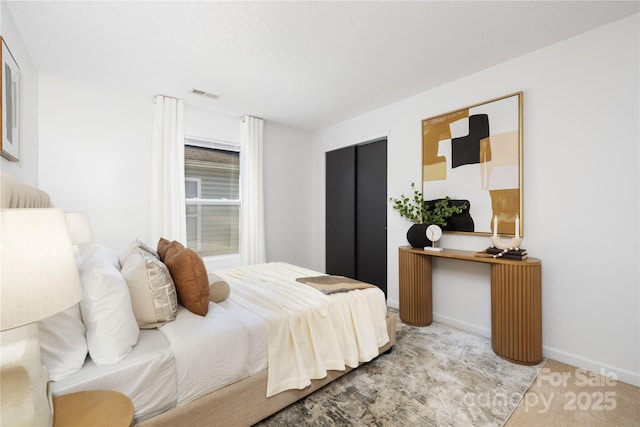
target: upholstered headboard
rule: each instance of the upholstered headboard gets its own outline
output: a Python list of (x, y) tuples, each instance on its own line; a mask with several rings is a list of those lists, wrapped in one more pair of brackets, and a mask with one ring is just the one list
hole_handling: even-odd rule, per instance
[(18, 181), (3, 172), (0, 176), (1, 185), (0, 190), (0, 208), (46, 208), (51, 207), (51, 201), (49, 196), (46, 192)]

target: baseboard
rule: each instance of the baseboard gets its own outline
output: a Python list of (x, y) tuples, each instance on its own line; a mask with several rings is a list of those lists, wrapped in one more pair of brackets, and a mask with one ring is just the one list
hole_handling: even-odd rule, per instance
[(461, 321), (457, 319), (451, 317), (438, 314), (434, 312), (433, 316), (433, 320), (440, 323), (482, 336), (487, 338), (491, 338), (491, 329), (481, 327), (477, 325)]
[[(489, 338), (491, 337), (491, 329), (483, 328), (473, 324), (461, 321), (457, 319), (451, 317), (440, 315), (434, 312), (433, 316), (433, 320), (440, 323), (447, 325), (482, 336)], [(399, 310), (399, 302), (395, 300), (387, 300), (387, 306), (396, 310)]]
[(632, 372), (627, 370), (607, 365), (569, 353), (550, 347), (543, 345), (543, 357), (551, 359), (593, 372), (598, 374), (605, 375), (615, 374), (616, 379), (625, 383), (640, 387), (640, 373), (636, 372)]

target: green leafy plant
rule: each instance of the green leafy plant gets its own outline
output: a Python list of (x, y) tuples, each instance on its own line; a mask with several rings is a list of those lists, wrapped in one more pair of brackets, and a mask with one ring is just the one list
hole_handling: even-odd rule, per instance
[(417, 224), (436, 224), (443, 227), (447, 225), (447, 219), (456, 214), (462, 213), (464, 209), (468, 209), (466, 202), (461, 206), (456, 206), (452, 204), (449, 195), (433, 204), (425, 202), (422, 192), (415, 189), (415, 184), (411, 182), (411, 187), (413, 191), (412, 198), (403, 194), (398, 198), (391, 197), (389, 201), (393, 202), (393, 209), (397, 210), (401, 216)]

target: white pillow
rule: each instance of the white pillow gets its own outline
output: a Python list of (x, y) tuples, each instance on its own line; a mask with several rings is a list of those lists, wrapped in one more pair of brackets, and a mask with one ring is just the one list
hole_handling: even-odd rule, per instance
[(84, 244), (78, 245), (79, 254), (81, 259), (81, 263), (78, 268), (82, 269), (85, 263), (91, 263), (92, 261), (99, 260), (106, 261), (117, 268), (119, 271), (120, 265), (118, 255), (114, 250), (105, 246), (95, 243), (88, 243)]
[(42, 362), (47, 367), (50, 381), (55, 381), (63, 379), (78, 371), (83, 367), (88, 352), (85, 334), (86, 328), (82, 321), (79, 303), (55, 315), (38, 322)]
[(160, 260), (143, 248), (135, 247), (129, 254), (122, 266), (121, 273), (125, 279), (130, 292), (133, 311), (140, 328), (155, 328), (166, 322), (175, 320), (177, 312), (177, 298), (175, 286), (168, 269)]
[(136, 249), (141, 249), (145, 251), (159, 260), (159, 256), (156, 250), (146, 244), (140, 240), (136, 238), (130, 244), (126, 250), (119, 256), (119, 260), (120, 266), (124, 266), (126, 260), (131, 253)]
[(86, 334), (89, 354), (96, 365), (101, 366), (112, 365), (126, 357), (138, 341), (139, 329), (133, 313), (129, 291), (126, 282), (116, 267), (107, 260), (99, 257), (95, 257), (89, 260), (85, 260), (81, 277), (83, 289), (83, 298), (80, 305), (83, 320), (87, 330)]

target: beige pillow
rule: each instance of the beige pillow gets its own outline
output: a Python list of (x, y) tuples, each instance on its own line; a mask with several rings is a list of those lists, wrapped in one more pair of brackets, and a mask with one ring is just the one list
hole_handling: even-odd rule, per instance
[(126, 261), (127, 257), (131, 254), (134, 249), (138, 248), (142, 249), (157, 258), (159, 258), (158, 253), (153, 248), (149, 246), (139, 239), (135, 238), (129, 245), (125, 251), (119, 256), (120, 267), (123, 266)]
[(215, 303), (218, 303), (223, 301), (229, 296), (230, 292), (230, 288), (227, 282), (222, 280), (220, 277), (214, 274), (210, 274), (209, 277), (210, 286), (209, 287), (209, 300)]
[(208, 313), (209, 301), (209, 282), (206, 268), (202, 259), (197, 253), (188, 248), (184, 249), (184, 247), (177, 242), (172, 242), (172, 246), (167, 251), (164, 260), (169, 270), (174, 281), (178, 297), (178, 302), (190, 311), (199, 315), (204, 316)]
[(129, 254), (124, 263), (121, 272), (127, 283), (131, 297), (131, 303), (136, 320), (140, 328), (146, 329), (158, 327), (167, 322), (175, 320), (177, 312), (177, 298), (174, 283), (168, 269), (160, 260), (143, 248), (134, 248)]

